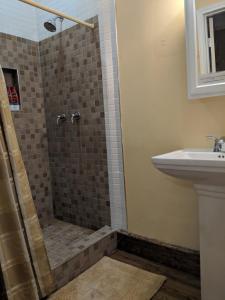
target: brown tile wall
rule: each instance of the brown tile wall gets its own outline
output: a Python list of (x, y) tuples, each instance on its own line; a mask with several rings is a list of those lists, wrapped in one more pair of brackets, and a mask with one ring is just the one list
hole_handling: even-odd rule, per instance
[[(102, 79), (100, 52), (99, 33), (97, 18), (93, 18), (97, 28), (93, 30), (77, 25), (41, 42), (40, 47), (42, 73), (46, 110), (46, 116), (48, 132), (49, 152), (55, 215), (62, 220), (94, 229), (110, 224), (110, 210), (108, 184), (107, 159)], [(70, 121), (71, 113), (77, 111), (81, 113), (81, 120), (73, 125)], [(68, 120), (59, 126), (56, 125), (57, 114), (66, 113)]]
[(19, 143), (22, 153), (28, 175), (31, 188), (34, 200), (40, 220), (43, 226), (52, 215), (51, 190), (48, 151), (48, 144), (47, 139), (43, 92), (41, 76), (40, 59), (38, 47), (38, 43), (6, 34), (0, 33), (0, 66), (5, 67), (18, 68), (19, 74), (21, 101), (22, 107), (20, 112), (13, 112), (13, 116)]

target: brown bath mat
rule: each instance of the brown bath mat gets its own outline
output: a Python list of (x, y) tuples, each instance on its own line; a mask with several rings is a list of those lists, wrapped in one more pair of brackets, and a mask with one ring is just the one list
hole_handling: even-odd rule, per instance
[(105, 257), (96, 264), (54, 294), (48, 299), (53, 300), (129, 300), (150, 300), (160, 288), (166, 279), (164, 276), (157, 275), (137, 268), (132, 266), (107, 257)]

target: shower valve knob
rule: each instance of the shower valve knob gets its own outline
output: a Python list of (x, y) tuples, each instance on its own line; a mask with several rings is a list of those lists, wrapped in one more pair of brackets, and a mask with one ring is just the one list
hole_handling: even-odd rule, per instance
[(66, 115), (64, 114), (60, 114), (62, 115), (58, 115), (57, 118), (57, 125), (61, 124), (59, 123), (61, 122), (65, 122), (66, 120)]
[(74, 124), (74, 121), (79, 121), (81, 117), (80, 112), (74, 112), (76, 113), (72, 113), (71, 118), (71, 123)]

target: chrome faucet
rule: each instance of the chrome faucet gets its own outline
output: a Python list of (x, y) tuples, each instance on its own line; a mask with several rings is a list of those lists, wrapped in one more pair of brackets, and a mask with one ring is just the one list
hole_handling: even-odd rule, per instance
[(74, 121), (79, 121), (81, 117), (80, 111), (79, 113), (78, 111), (76, 112), (71, 114), (71, 123), (74, 124)]
[(57, 118), (57, 125), (60, 125), (60, 122), (65, 122), (66, 120), (66, 115), (64, 114), (60, 114), (62, 115), (58, 115)]
[(214, 152), (225, 152), (225, 136), (223, 136), (219, 138), (218, 138), (214, 136), (207, 136), (207, 138), (214, 141), (213, 153)]

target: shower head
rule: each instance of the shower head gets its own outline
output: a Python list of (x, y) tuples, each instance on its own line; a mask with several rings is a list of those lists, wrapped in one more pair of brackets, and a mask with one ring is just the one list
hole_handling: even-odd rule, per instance
[(56, 32), (57, 27), (56, 26), (56, 20), (59, 19), (60, 19), (61, 23), (62, 23), (64, 19), (61, 17), (56, 17), (52, 19), (45, 22), (44, 21), (44, 25), (45, 29), (51, 32)]
[(45, 29), (51, 32), (56, 32), (56, 24), (55, 20), (50, 20), (44, 23), (44, 25)]

